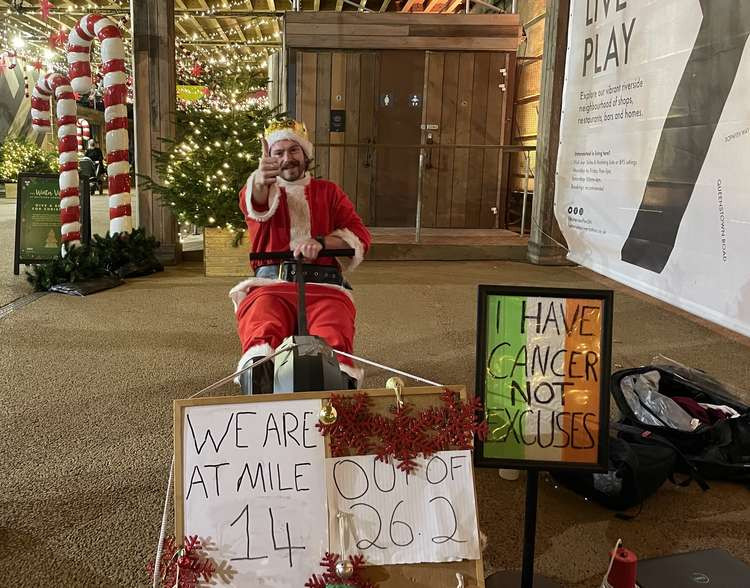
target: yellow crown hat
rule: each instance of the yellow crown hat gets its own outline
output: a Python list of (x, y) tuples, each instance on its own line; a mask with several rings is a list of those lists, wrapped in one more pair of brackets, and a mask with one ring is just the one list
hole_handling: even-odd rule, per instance
[(271, 121), (265, 130), (264, 136), (270, 148), (277, 142), (281, 140), (290, 140), (299, 144), (309, 159), (313, 159), (313, 144), (309, 139), (307, 129), (303, 122), (290, 118), (283, 118)]

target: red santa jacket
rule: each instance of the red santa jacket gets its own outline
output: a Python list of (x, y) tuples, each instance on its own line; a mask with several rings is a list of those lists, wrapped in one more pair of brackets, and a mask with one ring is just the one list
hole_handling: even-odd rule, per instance
[[(272, 188), (267, 205), (262, 207), (251, 198), (253, 174), (240, 192), (240, 207), (245, 217), (254, 252), (290, 250), (299, 242), (312, 237), (331, 235), (338, 236), (355, 250), (355, 257), (348, 264), (346, 259), (339, 260), (346, 270), (351, 270), (360, 263), (370, 244), (370, 235), (346, 194), (333, 182), (311, 178), (310, 174), (295, 182), (288, 182), (280, 178)], [(335, 260), (322, 258), (315, 261), (321, 264), (334, 264)], [(254, 269), (269, 262), (254, 262), (252, 264)]]
[[(370, 245), (371, 237), (348, 197), (339, 186), (327, 180), (313, 179), (308, 173), (300, 180), (290, 183), (278, 177), (276, 184), (271, 186), (268, 203), (262, 207), (252, 199), (253, 174), (239, 193), (239, 205), (245, 217), (253, 252), (272, 251), (286, 251), (294, 248), (300, 242), (311, 237), (332, 235), (340, 238), (356, 251), (354, 258), (320, 258), (314, 263), (330, 265), (339, 263), (344, 271), (351, 271), (361, 262)], [(274, 283), (269, 280), (251, 278), (235, 286), (230, 294), (236, 306), (251, 288)], [(252, 261), (253, 269), (274, 262)]]

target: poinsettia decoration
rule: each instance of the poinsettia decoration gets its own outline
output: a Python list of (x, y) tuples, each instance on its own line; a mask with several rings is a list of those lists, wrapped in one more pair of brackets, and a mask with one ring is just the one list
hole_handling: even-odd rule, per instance
[(201, 76), (203, 72), (203, 68), (199, 63), (195, 63), (192, 68), (191, 70), (191, 74), (195, 77), (197, 78)]
[(487, 423), (478, 419), (481, 409), (481, 401), (476, 397), (467, 402), (462, 401), (457, 392), (445, 388), (439, 405), (417, 413), (410, 402), (397, 403), (391, 407), (391, 417), (371, 413), (371, 398), (364, 393), (348, 396), (331, 395), (330, 401), (337, 414), (336, 421), (327, 425), (319, 421), (316, 425), (322, 434), (330, 437), (331, 454), (335, 457), (375, 453), (382, 462), (394, 457), (399, 462), (398, 469), (411, 473), (416, 467), (415, 459), (421, 454), (426, 457), (443, 450), (472, 448), (475, 434), (484, 439), (489, 431)]
[(54, 33), (50, 35), (49, 40), (49, 45), (51, 49), (59, 48), (65, 48), (67, 45), (69, 33), (61, 29), (58, 33)]
[(377, 585), (369, 581), (362, 577), (365, 560), (362, 555), (349, 556), (349, 561), (352, 565), (352, 575), (348, 578), (344, 579), (339, 576), (336, 571), (336, 565), (340, 558), (339, 555), (327, 552), (320, 563), (321, 566), (325, 568), (325, 572), (319, 576), (315, 574), (304, 584), (305, 588), (333, 588), (344, 587), (367, 588), (377, 588)]
[[(165, 538), (162, 551), (159, 571), (160, 585), (166, 588), (197, 588), (200, 582), (209, 582), (215, 571), (212, 560), (202, 558), (202, 545), (196, 534), (195, 536), (185, 537), (183, 546), (178, 546), (174, 538), (170, 536)], [(153, 581), (154, 570), (155, 566), (153, 561), (148, 564), (149, 578)]]

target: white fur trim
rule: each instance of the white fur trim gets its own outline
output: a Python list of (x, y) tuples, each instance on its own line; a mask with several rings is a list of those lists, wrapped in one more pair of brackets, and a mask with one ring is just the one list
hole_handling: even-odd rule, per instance
[(249, 177), (246, 183), (246, 192), (245, 201), (248, 214), (249, 217), (259, 222), (264, 222), (268, 220), (273, 216), (277, 209), (279, 204), (279, 196), (280, 192), (278, 183), (270, 186), (268, 205), (268, 211), (259, 212), (254, 208), (252, 198), (252, 192), (255, 175), (258, 173), (256, 169)]
[(343, 363), (339, 363), (340, 370), (350, 376), (356, 380), (357, 389), (361, 388), (364, 377), (364, 369), (355, 367)]
[[(261, 356), (265, 357), (273, 353), (274, 349), (267, 343), (256, 345), (250, 348), (243, 354), (238, 363), (235, 372), (241, 370), (248, 361), (255, 357)], [(240, 384), (239, 375), (233, 379), (235, 384)]]
[[(235, 313), (240, 304), (253, 288), (280, 285), (284, 284), (288, 285), (294, 283), (283, 280), (266, 278), (257, 278), (253, 277), (242, 281), (233, 287), (229, 292), (229, 296), (233, 303)], [(344, 293), (353, 301), (350, 291), (343, 287), (333, 284), (324, 284), (316, 283), (306, 285), (307, 289), (320, 286), (323, 287), (336, 289)]]
[(295, 184), (284, 182), (283, 186), (285, 191), (290, 221), (290, 249), (293, 249), (303, 242), (311, 238), (311, 227), (310, 208), (306, 198), (306, 185), (299, 184)]
[(355, 254), (353, 258), (337, 258), (337, 260), (341, 265), (343, 271), (352, 271), (364, 260), (364, 247), (361, 241), (353, 232), (345, 228), (335, 230), (331, 234), (331, 236), (339, 237), (355, 250)]
[(305, 153), (308, 159), (312, 159), (314, 150), (311, 142), (303, 137), (295, 133), (290, 129), (281, 129), (268, 134), (266, 137), (270, 150), (275, 143), (282, 140), (289, 140), (298, 143)]

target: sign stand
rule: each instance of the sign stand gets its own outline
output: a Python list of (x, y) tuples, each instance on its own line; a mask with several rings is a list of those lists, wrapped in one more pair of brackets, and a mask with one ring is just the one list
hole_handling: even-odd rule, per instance
[(613, 292), (596, 290), (493, 286), (479, 286), (477, 337), (476, 391), (482, 400), (489, 431), (486, 439), (475, 439), (475, 464), (479, 467), (523, 469), (527, 471), (522, 571), (499, 571), (486, 578), (486, 588), (560, 588), (555, 581), (534, 574), (534, 560), (539, 470), (606, 471), (609, 416), (609, 374), (611, 354)]
[(534, 574), (534, 562), (536, 527), (538, 487), (538, 480), (539, 470), (530, 468), (527, 473), (524, 525), (523, 548), (523, 561), (521, 573), (514, 571), (500, 571), (492, 574), (486, 578), (486, 588), (514, 588), (520, 585), (521, 588), (560, 588), (559, 584), (548, 578)]

